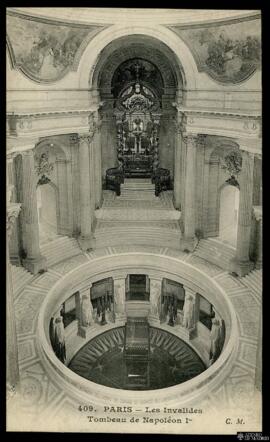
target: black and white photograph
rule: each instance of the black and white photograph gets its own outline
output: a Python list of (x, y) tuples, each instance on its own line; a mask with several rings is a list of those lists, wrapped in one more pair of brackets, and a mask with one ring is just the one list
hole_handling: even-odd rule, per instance
[(79, 7), (18, 7), (6, 7), (6, 374), (6, 428), (7, 432), (102, 433), (189, 435), (233, 435), (241, 441), (247, 432), (263, 439), (262, 335), (262, 157), (261, 10)]

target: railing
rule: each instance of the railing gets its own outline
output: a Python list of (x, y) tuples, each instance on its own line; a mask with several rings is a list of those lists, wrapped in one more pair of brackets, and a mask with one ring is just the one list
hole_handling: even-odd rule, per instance
[(121, 185), (124, 181), (124, 175), (122, 171), (117, 167), (113, 168), (107, 169), (106, 174), (106, 188), (107, 190), (111, 190), (115, 192), (117, 196), (120, 196), (121, 192)]
[(158, 196), (162, 191), (166, 191), (171, 189), (171, 184), (170, 173), (169, 169), (159, 168), (153, 173), (152, 178), (152, 183), (155, 184), (155, 195)]

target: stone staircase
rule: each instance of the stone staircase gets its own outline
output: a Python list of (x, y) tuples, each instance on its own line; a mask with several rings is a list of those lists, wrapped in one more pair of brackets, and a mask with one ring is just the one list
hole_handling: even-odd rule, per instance
[(12, 282), (13, 286), (14, 295), (15, 299), (18, 295), (29, 282), (34, 278), (33, 275), (24, 268), (20, 266), (17, 266), (11, 265)]
[(62, 236), (53, 241), (40, 245), (41, 253), (47, 259), (47, 263), (48, 267), (52, 266), (57, 263), (65, 260), (74, 256), (81, 254), (82, 252), (80, 248), (76, 239), (65, 236)]
[(213, 238), (209, 238), (205, 240), (204, 239), (200, 240), (194, 252), (194, 255), (220, 267), (225, 270), (230, 271), (230, 262), (235, 256), (235, 249), (231, 246)]
[(179, 223), (180, 213), (174, 209), (172, 202), (172, 194), (168, 192), (164, 192), (157, 198), (154, 193), (154, 185), (147, 179), (127, 179), (123, 185), (121, 196), (114, 198), (109, 194), (106, 194), (102, 208), (95, 212), (97, 220), (94, 236), (96, 240), (95, 244), (96, 248), (101, 248), (109, 246), (126, 245), (151, 245), (179, 249), (181, 233)]
[(106, 229), (103, 224), (98, 224), (94, 234), (96, 241), (96, 248), (100, 248), (109, 246), (126, 245), (148, 245), (166, 247), (177, 249), (179, 248), (181, 234), (180, 229), (175, 228), (175, 229), (170, 228), (169, 223), (155, 223), (154, 221), (146, 222), (135, 222), (124, 222), (112, 223), (108, 222)]
[(259, 270), (254, 270), (244, 277), (241, 280), (242, 283), (253, 292), (258, 300), (261, 300), (262, 294), (262, 271), (261, 269)]
[(155, 196), (155, 185), (151, 183), (151, 179), (128, 179), (126, 178), (124, 183), (121, 186), (121, 195), (116, 199), (121, 200), (154, 200), (158, 197)]

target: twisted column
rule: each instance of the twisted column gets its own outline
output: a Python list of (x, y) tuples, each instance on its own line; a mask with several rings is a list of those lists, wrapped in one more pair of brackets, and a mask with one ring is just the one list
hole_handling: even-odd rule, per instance
[(242, 150), (242, 169), (239, 180), (240, 182), (240, 192), (239, 207), (238, 224), (237, 237), (236, 256), (231, 262), (231, 271), (241, 276), (247, 275), (254, 265), (250, 260), (249, 254), (250, 252), (250, 242), (252, 219), (253, 193), (253, 179), (254, 155)]
[(93, 241), (92, 228), (94, 216), (94, 203), (93, 198), (94, 194), (93, 187), (94, 186), (93, 179), (93, 173), (90, 173), (90, 158), (93, 162), (93, 146), (91, 142), (91, 150), (90, 147), (91, 138), (88, 134), (84, 134), (79, 136), (79, 157), (80, 179), (80, 203), (81, 225), (81, 232), (78, 241), (82, 249), (85, 250), (93, 248)]
[(18, 352), (16, 328), (13, 287), (12, 280), (11, 267), (9, 257), (9, 241), (11, 236), (15, 221), (19, 214), (22, 204), (12, 203), (8, 204), (6, 218), (6, 233), (7, 237), (6, 256), (6, 379), (9, 390), (14, 392), (19, 386), (19, 375)]
[(38, 210), (37, 207), (36, 182), (36, 178), (34, 166), (34, 157), (33, 150), (29, 150), (22, 153), (22, 209), (21, 214), (22, 220), (23, 242), (23, 246), (26, 257), (23, 261), (23, 266), (36, 275), (39, 271), (48, 269), (47, 268), (46, 258), (42, 256), (40, 252), (39, 235)]
[(182, 216), (184, 235), (180, 242), (180, 246), (181, 250), (193, 251), (194, 247), (195, 229), (195, 189), (196, 167), (196, 146), (197, 136), (192, 134), (188, 134), (183, 136), (183, 140), (186, 145), (185, 178), (184, 201), (184, 208)]

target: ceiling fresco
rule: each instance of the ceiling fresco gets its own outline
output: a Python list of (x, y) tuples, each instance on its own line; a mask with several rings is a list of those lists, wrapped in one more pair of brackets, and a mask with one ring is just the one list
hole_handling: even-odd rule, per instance
[(224, 83), (237, 83), (245, 80), (250, 77), (255, 70), (261, 68), (261, 23), (260, 18), (246, 21), (239, 21), (229, 24), (203, 26), (190, 28), (177, 26), (170, 26), (169, 28), (176, 32), (187, 45), (190, 49), (196, 61), (199, 71), (206, 71), (214, 80)]
[(77, 63), (83, 50), (89, 42), (105, 26), (93, 25), (72, 25), (60, 23), (54, 23), (50, 21), (33, 19), (30, 17), (14, 15), (9, 13), (7, 16), (7, 38), (13, 67), (21, 69), (27, 76), (34, 80), (42, 82), (48, 82), (57, 80), (61, 78), (70, 70), (76, 69)]

